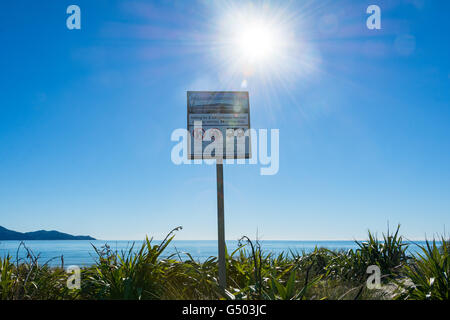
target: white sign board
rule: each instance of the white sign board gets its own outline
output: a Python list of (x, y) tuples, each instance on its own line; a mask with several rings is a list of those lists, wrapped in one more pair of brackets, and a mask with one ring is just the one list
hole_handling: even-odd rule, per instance
[(187, 108), (188, 106), (187, 128), (190, 135), (188, 146), (188, 159), (213, 159), (220, 157), (227, 159), (251, 159), (250, 130), (249, 96), (247, 92), (231, 92), (187, 91)]

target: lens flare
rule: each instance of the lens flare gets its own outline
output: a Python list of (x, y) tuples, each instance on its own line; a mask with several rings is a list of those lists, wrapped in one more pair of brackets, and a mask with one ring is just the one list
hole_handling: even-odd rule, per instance
[(215, 31), (213, 33), (215, 39), (211, 52), (215, 62), (215, 67), (219, 67), (220, 73), (220, 79), (227, 83), (244, 88), (250, 87), (255, 88), (255, 82), (261, 88), (270, 86), (275, 91), (277, 86), (287, 87), (301, 77), (307, 78), (315, 71), (317, 64), (317, 56), (311, 45), (305, 41), (308, 29), (303, 27), (301, 14), (293, 10), (289, 6), (261, 5), (253, 3), (242, 4), (241, 2), (222, 2), (222, 6), (217, 9), (218, 14), (213, 23)]

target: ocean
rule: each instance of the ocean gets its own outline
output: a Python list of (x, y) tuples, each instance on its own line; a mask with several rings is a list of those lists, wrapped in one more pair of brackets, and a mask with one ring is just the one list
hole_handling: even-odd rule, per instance
[[(39, 257), (39, 264), (47, 263), (51, 266), (61, 266), (63, 260), (65, 266), (73, 265), (84, 266), (88, 266), (95, 263), (97, 255), (93, 246), (99, 249), (106, 244), (113, 250), (121, 251), (130, 249), (134, 245), (133, 250), (137, 251), (143, 242), (141, 241), (126, 241), (101, 240), (89, 241), (79, 240), (75, 241), (69, 240), (54, 240), (50, 241), (24, 241), (26, 247), (32, 251), (34, 255)], [(326, 248), (333, 250), (343, 250), (356, 249), (358, 245), (353, 241), (279, 241), (263, 240), (261, 243), (263, 250), (274, 254), (294, 252), (312, 252), (316, 246)], [(181, 259), (188, 259), (186, 252), (190, 254), (196, 260), (203, 261), (212, 256), (217, 256), (217, 241), (213, 240), (173, 240), (165, 250), (162, 257), (167, 257), (178, 252)], [(0, 257), (3, 258), (9, 254), (13, 261), (25, 259), (27, 255), (27, 251), (20, 245), (21, 241), (0, 241)], [(238, 241), (226, 241), (227, 249), (230, 253), (238, 247)], [(419, 248), (416, 244), (424, 245), (423, 240), (410, 244), (409, 251), (411, 253), (417, 252)], [(159, 244), (161, 241), (152, 241), (152, 244)], [(249, 245), (245, 248), (249, 249)]]

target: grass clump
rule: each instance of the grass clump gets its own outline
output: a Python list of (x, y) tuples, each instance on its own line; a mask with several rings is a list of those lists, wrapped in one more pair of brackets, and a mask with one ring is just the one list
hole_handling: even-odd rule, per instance
[(449, 300), (450, 288), (450, 270), (449, 241), (442, 237), (441, 239), (442, 245), (438, 245), (434, 239), (431, 243), (427, 240), (425, 246), (420, 246), (421, 252), (413, 259), (412, 263), (405, 267), (405, 276), (411, 281), (407, 282), (400, 282), (399, 285), (403, 290), (398, 298), (417, 300)]
[(128, 300), (155, 299), (159, 299), (163, 296), (165, 278), (169, 267), (170, 259), (159, 259), (162, 253), (172, 240), (174, 236), (173, 233), (177, 228), (170, 232), (160, 245), (152, 245), (152, 240), (147, 237), (138, 252), (134, 253), (134, 244), (125, 252), (120, 253), (112, 251), (108, 245), (100, 249), (94, 248), (98, 256), (98, 261), (93, 267), (85, 270), (84, 275), (85, 280), (80, 294), (82, 298), (91, 299), (123, 299)]
[(36, 256), (22, 241), (17, 251), (17, 256), (20, 249), (23, 248), (26, 252), (26, 257), (23, 261), (17, 257), (15, 263), (12, 262), (12, 257), (9, 255), (3, 258), (0, 257), (0, 298), (3, 300), (17, 300), (21, 299), (32, 300), (50, 300), (73, 299), (77, 296), (74, 291), (67, 288), (66, 284), (68, 276), (62, 267), (58, 268), (53, 268), (48, 266), (49, 261), (43, 264), (39, 263), (39, 255)]

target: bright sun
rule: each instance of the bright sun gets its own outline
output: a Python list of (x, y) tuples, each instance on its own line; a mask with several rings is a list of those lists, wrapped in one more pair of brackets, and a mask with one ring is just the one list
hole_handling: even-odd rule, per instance
[(281, 20), (272, 16), (266, 12), (261, 12), (252, 7), (252, 10), (239, 10), (235, 11), (231, 10), (225, 16), (222, 22), (219, 39), (221, 39), (225, 45), (222, 49), (228, 63), (237, 69), (246, 70), (265, 70), (265, 73), (272, 68), (280, 69), (279, 65), (286, 53), (289, 40), (286, 24)]
[(285, 86), (291, 84), (298, 77), (308, 75), (315, 71), (317, 58), (311, 45), (306, 42), (305, 25), (301, 14), (289, 9), (288, 5), (273, 6), (265, 5), (239, 5), (234, 2), (219, 2), (222, 3), (231, 3), (235, 5), (217, 7), (218, 16), (214, 18), (214, 30), (211, 34), (212, 40), (211, 52), (220, 70), (220, 78), (230, 83), (240, 83), (243, 89), (258, 82), (268, 86), (276, 83)]
[(254, 22), (247, 25), (243, 26), (236, 36), (236, 42), (239, 53), (242, 57), (245, 60), (249, 63), (257, 63), (268, 62), (273, 59), (278, 49), (280, 49), (280, 43), (277, 42), (274, 34), (274, 30), (271, 30), (268, 26), (258, 22)]

